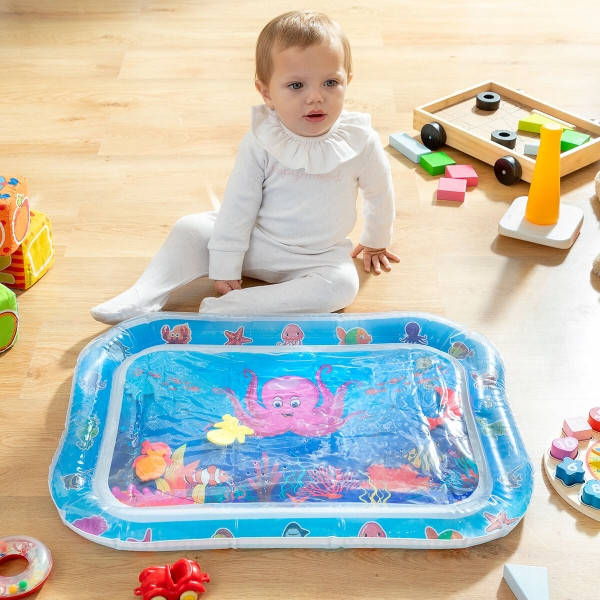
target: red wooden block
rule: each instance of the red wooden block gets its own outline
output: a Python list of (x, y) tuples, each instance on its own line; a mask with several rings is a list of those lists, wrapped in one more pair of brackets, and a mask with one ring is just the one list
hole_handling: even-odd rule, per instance
[(588, 422), (594, 431), (600, 431), (600, 407), (594, 407), (589, 411)]
[(467, 182), (467, 186), (472, 187), (478, 185), (478, 176), (472, 165), (447, 165), (445, 172), (445, 176), (450, 178), (459, 179), (465, 179)]
[(467, 184), (466, 180), (462, 179), (454, 179), (445, 177), (441, 177), (438, 181), (437, 198), (439, 200), (445, 200), (461, 202), (464, 201)]

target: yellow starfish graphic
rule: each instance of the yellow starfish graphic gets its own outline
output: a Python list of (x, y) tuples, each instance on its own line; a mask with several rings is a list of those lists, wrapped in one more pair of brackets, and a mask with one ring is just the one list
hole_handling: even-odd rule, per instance
[(219, 422), (214, 425), (215, 429), (210, 430), (207, 434), (207, 439), (211, 442), (218, 445), (224, 446), (232, 444), (237, 440), (240, 443), (244, 443), (247, 435), (254, 435), (254, 430), (244, 425), (240, 424), (238, 418), (226, 413), (223, 417), (223, 421)]

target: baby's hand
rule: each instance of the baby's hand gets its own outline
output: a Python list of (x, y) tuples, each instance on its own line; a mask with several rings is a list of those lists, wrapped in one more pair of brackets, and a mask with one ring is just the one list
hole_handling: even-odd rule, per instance
[(215, 291), (223, 295), (224, 295), (233, 290), (241, 289), (242, 285), (242, 280), (215, 280), (214, 285)]
[(372, 267), (376, 274), (381, 274), (381, 265), (387, 271), (392, 270), (389, 261), (400, 262), (400, 258), (395, 254), (385, 248), (376, 249), (363, 246), (362, 244), (358, 244), (353, 251), (351, 257), (355, 258), (359, 256), (362, 251), (363, 255), (363, 264), (365, 272), (370, 272)]

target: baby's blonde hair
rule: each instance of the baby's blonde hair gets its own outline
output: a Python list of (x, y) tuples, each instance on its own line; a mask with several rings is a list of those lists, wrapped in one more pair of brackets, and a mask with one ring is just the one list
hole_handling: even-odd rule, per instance
[(268, 84), (272, 75), (273, 66), (272, 55), (273, 49), (282, 50), (292, 47), (298, 47), (302, 49), (336, 38), (341, 42), (344, 50), (344, 67), (348, 76), (352, 76), (352, 61), (350, 44), (340, 25), (321, 12), (315, 11), (303, 10), (285, 13), (273, 19), (264, 27), (258, 38), (256, 46), (256, 80)]

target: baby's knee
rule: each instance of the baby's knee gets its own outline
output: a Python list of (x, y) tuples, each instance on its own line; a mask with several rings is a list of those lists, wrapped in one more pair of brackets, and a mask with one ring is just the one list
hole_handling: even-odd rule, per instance
[(323, 281), (323, 294), (327, 307), (327, 312), (332, 312), (344, 308), (353, 302), (359, 290), (359, 279), (355, 269), (341, 269), (319, 274)]
[(200, 238), (208, 240), (210, 237), (214, 226), (215, 218), (214, 213), (208, 212), (182, 216), (173, 226), (172, 234), (184, 238), (190, 238), (195, 239)]

